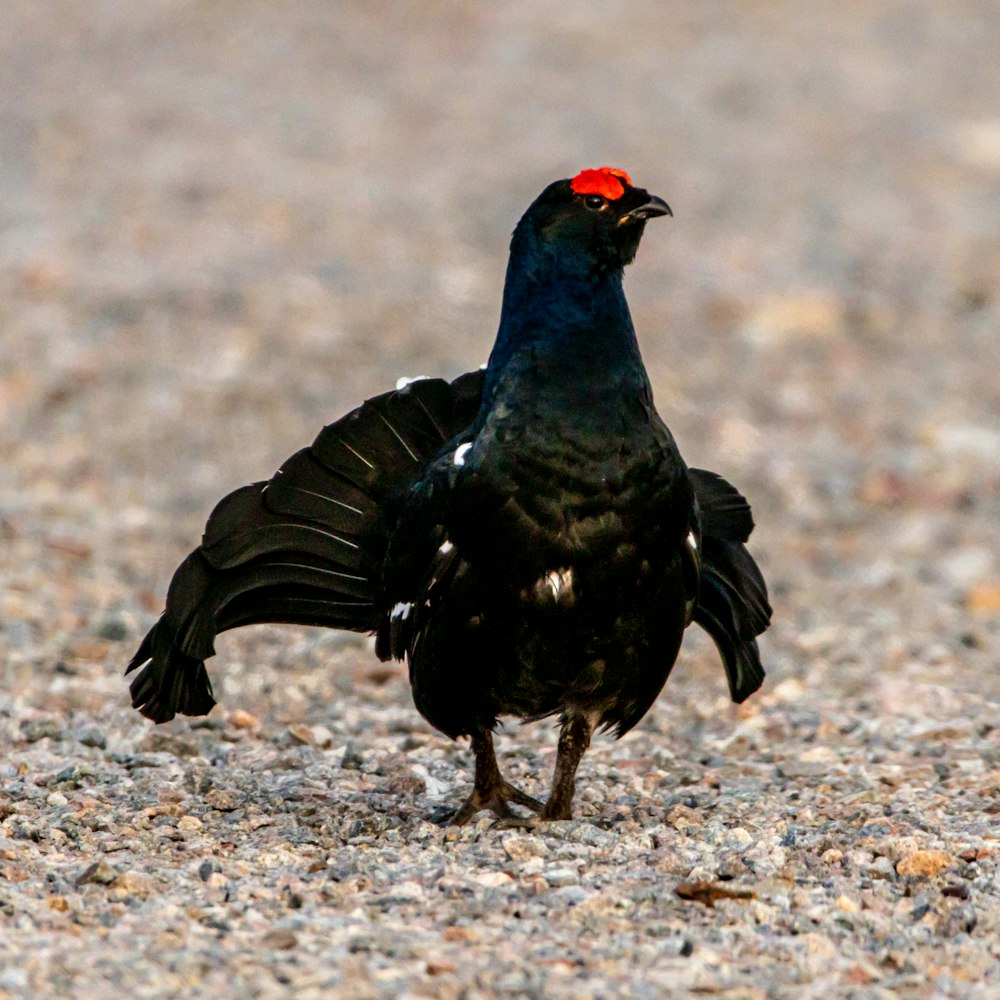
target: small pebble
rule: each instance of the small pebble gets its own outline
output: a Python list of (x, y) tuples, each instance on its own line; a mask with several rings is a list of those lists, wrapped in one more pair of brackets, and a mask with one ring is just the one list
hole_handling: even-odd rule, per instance
[(239, 808), (241, 804), (239, 797), (234, 793), (230, 791), (221, 789), (212, 789), (205, 794), (204, 799), (205, 804), (211, 808), (224, 812), (230, 812)]
[(81, 744), (85, 746), (100, 749), (105, 749), (107, 745), (107, 739), (104, 730), (98, 726), (93, 724), (89, 724), (81, 727), (75, 731), (74, 735), (76, 740)]
[(501, 838), (501, 842), (506, 853), (513, 861), (522, 861), (547, 855), (549, 850), (544, 841), (540, 837), (513, 833), (508, 833)]
[(46, 738), (54, 740), (61, 740), (65, 734), (65, 726), (61, 720), (48, 718), (25, 719), (20, 723), (21, 738), (30, 743), (34, 743)]
[(260, 728), (260, 722), (258, 718), (249, 712), (241, 709), (234, 709), (227, 714), (226, 720), (230, 725), (237, 729), (246, 730), (254, 730)]
[(566, 868), (551, 868), (544, 870), (542, 874), (546, 882), (554, 888), (570, 885), (575, 885), (579, 883), (580, 879), (579, 873), (575, 870)]
[(290, 930), (284, 929), (276, 929), (267, 933), (263, 938), (262, 943), (265, 948), (277, 950), (287, 950), (294, 949), (298, 944), (298, 939), (295, 933)]
[(220, 864), (214, 859), (209, 858), (201, 862), (198, 868), (198, 874), (202, 881), (207, 881), (212, 874), (220, 871)]
[(901, 859), (895, 867), (899, 875), (929, 877), (935, 876), (955, 864), (955, 859), (945, 851), (937, 850), (919, 850), (909, 854)]
[(103, 861), (98, 861), (89, 866), (76, 877), (75, 884), (80, 886), (92, 883), (107, 885), (113, 882), (119, 874), (112, 866)]
[(353, 743), (348, 743), (341, 758), (340, 767), (345, 770), (360, 770), (364, 762), (364, 758), (357, 748)]

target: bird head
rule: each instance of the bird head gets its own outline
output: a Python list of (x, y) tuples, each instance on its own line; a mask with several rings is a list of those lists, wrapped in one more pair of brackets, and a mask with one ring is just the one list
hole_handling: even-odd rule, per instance
[(544, 258), (561, 260), (565, 263), (578, 262), (585, 267), (621, 269), (634, 259), (647, 219), (673, 213), (664, 200), (632, 185), (629, 175), (621, 170), (609, 167), (583, 170), (571, 179), (556, 181), (548, 186), (529, 208), (518, 227)]

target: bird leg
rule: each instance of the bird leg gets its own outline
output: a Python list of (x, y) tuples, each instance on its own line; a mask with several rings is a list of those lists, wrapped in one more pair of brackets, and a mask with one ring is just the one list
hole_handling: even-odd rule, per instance
[(504, 779), (500, 773), (493, 746), (492, 733), (488, 730), (473, 732), (470, 739), (475, 757), (475, 774), (473, 791), (463, 805), (441, 821), (456, 825), (463, 825), (481, 810), (489, 809), (502, 819), (514, 818), (508, 803), (520, 805), (540, 813), (544, 807), (541, 802), (521, 791)]
[(541, 813), (541, 818), (547, 820), (567, 820), (572, 818), (571, 813), (572, 802), (575, 790), (575, 776), (579, 763), (591, 743), (592, 725), (589, 719), (581, 715), (573, 715), (564, 720), (558, 743), (552, 790), (549, 799)]

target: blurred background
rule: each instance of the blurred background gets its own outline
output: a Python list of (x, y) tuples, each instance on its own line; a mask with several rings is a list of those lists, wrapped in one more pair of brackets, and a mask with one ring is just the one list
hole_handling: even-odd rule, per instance
[[(671, 203), (676, 217), (652, 225), (626, 284), (659, 405), (690, 463), (720, 470), (751, 498), (759, 526), (753, 545), (775, 592), (776, 625), (765, 641), (772, 681), (790, 691), (858, 696), (861, 712), (891, 709), (923, 689), (935, 705), (947, 690), (1000, 697), (998, 530), (1000, 523), (1000, 104), (1000, 8), (991, 0), (807, 3), (786, 2), (318, 3), (153, 0), (138, 5), (37, 1), (6, 4), (0, 51), (0, 597), (3, 686), (20, 704), (125, 709), (119, 669), (160, 606), (173, 567), (196, 542), (214, 501), (241, 483), (266, 477), (323, 425), (402, 375), (462, 373), (486, 360), (496, 327), (509, 233), (523, 210), (550, 180), (611, 163)], [(687, 673), (698, 696), (723, 696), (715, 655), (696, 639)], [(266, 672), (283, 648), (260, 631), (223, 642)]]
[[(997, 0), (673, 0), (585, 0), (513, 3), (211, 0), (7, 0), (0, 35), (0, 746), (0, 997), (210, 996), (351, 998), (489, 996), (500, 972), (508, 995), (652, 997), (689, 988), (727, 997), (997, 996), (996, 821), (1000, 800), (1000, 11)], [(751, 544), (771, 586), (776, 620), (762, 643), (768, 681), (744, 706), (730, 705), (716, 651), (693, 633), (662, 697), (626, 740), (597, 739), (580, 768), (579, 823), (527, 837), (432, 828), (425, 817), (468, 787), (469, 752), (433, 733), (413, 709), (404, 665), (377, 663), (365, 638), (270, 626), (227, 633), (210, 665), (220, 706), (209, 718), (153, 727), (131, 710), (122, 670), (161, 608), (173, 568), (195, 546), (214, 502), (240, 484), (267, 477), (326, 424), (404, 375), (456, 375), (486, 360), (496, 328), (510, 230), (548, 182), (606, 163), (625, 169), (676, 213), (651, 225), (625, 283), (659, 407), (690, 463), (720, 471), (750, 497), (758, 525)], [(552, 767), (554, 727), (541, 722), (499, 741), (503, 771), (537, 795)], [(759, 896), (709, 908), (673, 897), (677, 881), (720, 878)]]

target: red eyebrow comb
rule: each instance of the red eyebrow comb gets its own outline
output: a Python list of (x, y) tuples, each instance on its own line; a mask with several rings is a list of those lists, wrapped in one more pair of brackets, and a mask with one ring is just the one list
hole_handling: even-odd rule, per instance
[(574, 193), (583, 195), (596, 194), (611, 200), (616, 200), (624, 194), (624, 185), (632, 185), (629, 175), (623, 170), (605, 166), (600, 168), (583, 170), (574, 177), (571, 182), (571, 188)]

